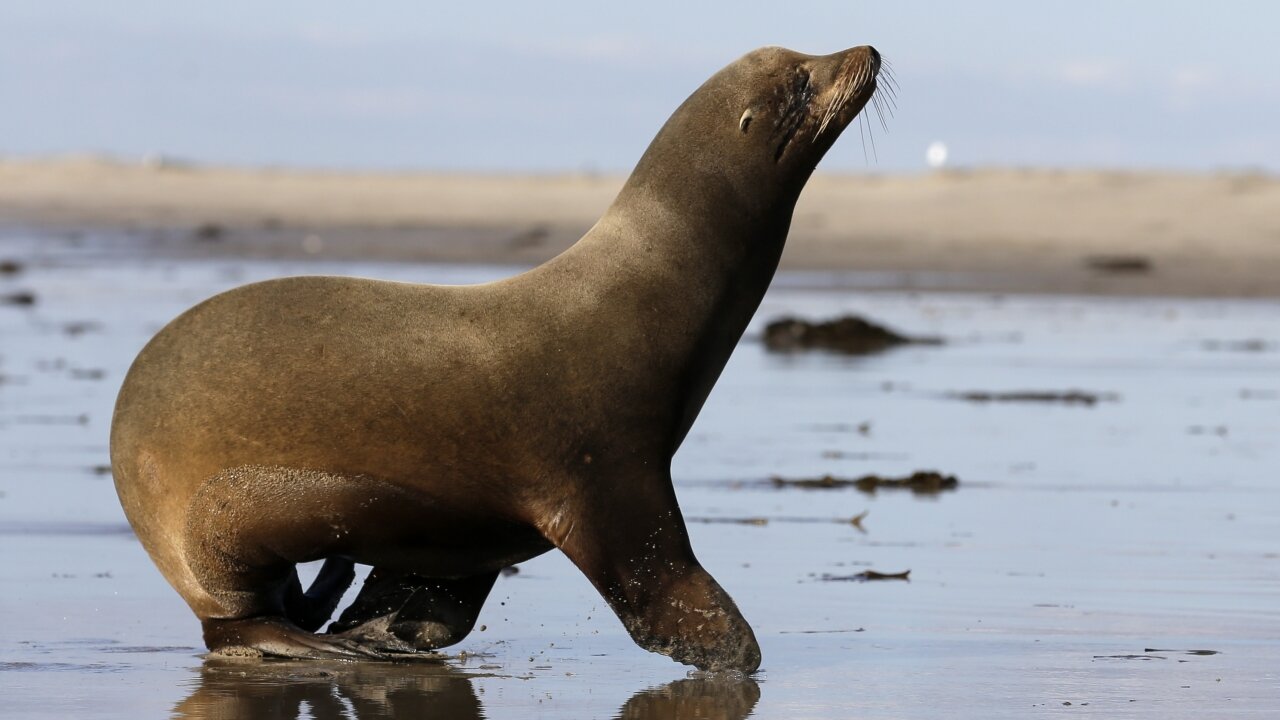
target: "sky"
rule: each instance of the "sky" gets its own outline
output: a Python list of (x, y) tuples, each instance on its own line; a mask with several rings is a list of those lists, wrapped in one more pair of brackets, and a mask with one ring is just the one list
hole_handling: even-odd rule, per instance
[(822, 170), (863, 173), (922, 172), (929, 143), (945, 142), (951, 167), (1035, 166), (1280, 172), (1280, 2), (1101, 0), (752, 2), (488, 2), (224, 0), (214, 3), (183, 0), (0, 0), (0, 157), (102, 154), (130, 160), (162, 156), (202, 163), (348, 169), (549, 172), (626, 172), (673, 109), (707, 77), (742, 54), (761, 45), (781, 45), (816, 55), (870, 43), (889, 59), (901, 89), (887, 132), (875, 123), (874, 146), (850, 129), (822, 163)]

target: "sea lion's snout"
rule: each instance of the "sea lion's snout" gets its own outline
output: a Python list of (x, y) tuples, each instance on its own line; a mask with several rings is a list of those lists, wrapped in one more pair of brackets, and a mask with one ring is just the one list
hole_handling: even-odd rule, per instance
[(846, 101), (862, 91), (874, 92), (882, 67), (882, 56), (873, 46), (857, 46), (822, 58), (821, 64), (826, 72), (825, 80), (830, 90), (844, 94)]
[(857, 116), (868, 103), (872, 104), (883, 124), (884, 108), (878, 98), (883, 69), (888, 82), (885, 86), (889, 96), (887, 100), (891, 103), (894, 86), (892, 79), (884, 65), (881, 53), (874, 47), (868, 45), (855, 47), (820, 58), (814, 70), (822, 73), (821, 84), (824, 90), (820, 95), (817, 102), (818, 128), (816, 135), (820, 137), (832, 127), (837, 135), (850, 122)]

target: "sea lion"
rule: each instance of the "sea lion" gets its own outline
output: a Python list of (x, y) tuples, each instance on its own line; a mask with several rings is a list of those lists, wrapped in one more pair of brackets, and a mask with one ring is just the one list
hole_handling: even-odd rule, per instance
[[(771, 46), (749, 53), (708, 79), (666, 122), (603, 217), (571, 248), (539, 267), (502, 281), (459, 288), (340, 277), (293, 277), (246, 285), (206, 300), (162, 328), (134, 361), (117, 400), (111, 436), (112, 467), (121, 503), (144, 548), (202, 622), (205, 642), (213, 652), (293, 657), (381, 657), (448, 646), (467, 635), (500, 569), (559, 547), (591, 580), (640, 646), (703, 669), (755, 671), (762, 657), (752, 631), (729, 596), (695, 559), (672, 485), (669, 465), (776, 272), (797, 197), (820, 158), (877, 91), (879, 52), (865, 45), (822, 57)], [(317, 634), (352, 580), (352, 562), (374, 566), (358, 598), (326, 634)], [(294, 565), (326, 558), (316, 582), (304, 593)]]

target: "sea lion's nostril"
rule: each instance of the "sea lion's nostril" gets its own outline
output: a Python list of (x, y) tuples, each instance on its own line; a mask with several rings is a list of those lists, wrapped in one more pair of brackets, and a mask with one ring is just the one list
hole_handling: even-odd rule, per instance
[(874, 47), (868, 46), (868, 50), (873, 60), (877, 64), (879, 64), (881, 60), (881, 54)]

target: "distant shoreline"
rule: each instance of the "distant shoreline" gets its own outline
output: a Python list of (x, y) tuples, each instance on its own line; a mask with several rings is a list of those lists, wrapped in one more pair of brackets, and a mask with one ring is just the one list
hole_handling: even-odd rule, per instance
[[(876, 272), (881, 282), (900, 289), (1226, 297), (1280, 297), (1280, 179), (1257, 173), (1188, 174), (1149, 172), (986, 169), (918, 175), (815, 175), (796, 210), (782, 268)], [(107, 231), (113, 252), (172, 256), (536, 264), (563, 250), (587, 230), (607, 207), (623, 181), (622, 176), (339, 172), (124, 163), (90, 159), (0, 160), (0, 224), (57, 233)]]

